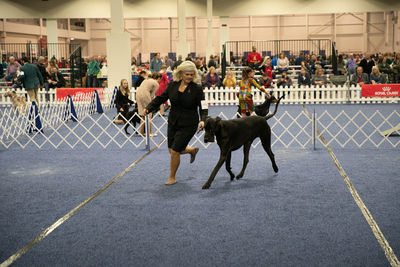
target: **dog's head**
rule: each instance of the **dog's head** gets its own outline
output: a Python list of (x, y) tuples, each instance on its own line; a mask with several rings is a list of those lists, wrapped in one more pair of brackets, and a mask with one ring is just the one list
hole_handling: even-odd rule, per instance
[(12, 98), (16, 96), (16, 92), (14, 91), (8, 91), (3, 95), (6, 97), (11, 97)]
[(205, 122), (204, 129), (205, 130), (204, 141), (205, 143), (210, 142), (215, 142), (215, 135), (220, 132), (221, 128), (221, 118), (219, 117), (214, 118), (208, 117), (207, 118)]
[(271, 95), (272, 96), (268, 99), (267, 97), (266, 99), (262, 104), (255, 106), (255, 113), (259, 116), (266, 116), (268, 114), (270, 105), (272, 103), (277, 103), (278, 101), (275, 96)]

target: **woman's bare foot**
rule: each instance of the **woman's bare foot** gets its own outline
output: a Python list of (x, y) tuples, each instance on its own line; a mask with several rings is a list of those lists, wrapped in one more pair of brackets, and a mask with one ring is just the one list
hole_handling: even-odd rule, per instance
[(200, 148), (196, 146), (190, 154), (191, 154), (190, 163), (193, 163), (195, 160), (197, 152), (198, 154), (199, 149)]
[(169, 178), (165, 183), (165, 185), (172, 185), (176, 183), (176, 179), (174, 178)]

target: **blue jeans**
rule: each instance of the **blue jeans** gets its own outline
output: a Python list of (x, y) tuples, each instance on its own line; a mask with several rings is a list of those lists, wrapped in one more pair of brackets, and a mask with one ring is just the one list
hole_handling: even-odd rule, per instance
[(87, 86), (85, 87), (89, 88), (93, 88), (98, 87), (97, 75), (88, 75), (87, 80)]
[(16, 74), (10, 74), (6, 76), (5, 79), (7, 81), (12, 81), (15, 75)]

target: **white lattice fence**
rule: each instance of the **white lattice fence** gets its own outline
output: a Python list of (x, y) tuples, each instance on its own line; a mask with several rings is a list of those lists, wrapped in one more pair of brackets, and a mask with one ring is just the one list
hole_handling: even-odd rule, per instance
[[(128, 146), (145, 149), (146, 145), (146, 136), (136, 134), (126, 135), (123, 129), (123, 125), (114, 124), (115, 111), (113, 110), (100, 114), (89, 111), (86, 116), (81, 117), (74, 121), (70, 119), (61, 119), (65, 114), (65, 108), (60, 105), (40, 112), (43, 132), (36, 128), (30, 134), (28, 130), (33, 124), (35, 117), (29, 118), (29, 113), (19, 114), (12, 110), (7, 109), (0, 112), (0, 144), (6, 148), (15, 147), (19, 148), (35, 147), (40, 149), (47, 148), (68, 148), (72, 149), (80, 147), (87, 148), (98, 147), (102, 148), (115, 147), (122, 148)], [(276, 147), (312, 149), (313, 145), (315, 127), (318, 127), (330, 146), (342, 148), (353, 147), (359, 148), (366, 147), (376, 148), (380, 147), (395, 148), (400, 146), (400, 138), (383, 136), (379, 133), (400, 124), (400, 115), (397, 109), (388, 114), (378, 111), (371, 113), (359, 110), (352, 113), (348, 111), (334, 112), (326, 110), (315, 115), (315, 119), (307, 117), (303, 111), (292, 112), (286, 111), (279, 113), (268, 121), (272, 130), (272, 145)], [(159, 136), (149, 138), (151, 146), (156, 146), (167, 137), (167, 119), (158, 113), (152, 118), (153, 131)], [(208, 148), (217, 144), (203, 143), (204, 132), (200, 132), (195, 135), (190, 144)], [(227, 114), (222, 112), (218, 115), (224, 119), (236, 118), (237, 114)], [(258, 138), (253, 144), (254, 149), (260, 145)], [(129, 132), (132, 133), (139, 128), (138, 124), (135, 129), (129, 128)]]
[(381, 111), (377, 110), (371, 114), (361, 110), (351, 114), (348, 112), (342, 111), (334, 115), (333, 115), (326, 110), (317, 116), (317, 126), (327, 141), (328, 145), (338, 145), (342, 148), (349, 147), (355, 147), (359, 148), (366, 147), (376, 148), (381, 147), (388, 147), (388, 148), (400, 146), (400, 138), (387, 136), (385, 137), (381, 135), (381, 132), (396, 127), (400, 122), (400, 114), (398, 110), (394, 110), (388, 114), (383, 114)]

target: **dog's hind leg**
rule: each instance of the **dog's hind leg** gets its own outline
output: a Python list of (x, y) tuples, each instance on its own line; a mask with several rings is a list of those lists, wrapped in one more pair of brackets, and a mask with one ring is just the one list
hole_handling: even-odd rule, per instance
[(277, 174), (278, 170), (278, 168), (275, 161), (274, 155), (271, 149), (271, 138), (270, 140), (271, 135), (270, 132), (269, 134), (266, 134), (262, 137), (260, 137), (262, 145), (265, 151), (268, 155), (272, 163), (272, 166), (274, 170)]
[(227, 157), (227, 153), (226, 151), (224, 152), (221, 151), (220, 158), (217, 164), (213, 170), (207, 182), (203, 185), (202, 189), (208, 189), (213, 181), (217, 173), (225, 161), (226, 161)]
[(248, 142), (243, 145), (243, 154), (244, 152), (243, 165), (242, 170), (240, 172), (236, 177), (236, 179), (239, 179), (243, 177), (244, 173), (245, 170), (249, 161), (249, 153), (251, 145), (251, 142)]
[(228, 152), (225, 164), (226, 164), (226, 169), (227, 171), (230, 175), (231, 182), (233, 180), (235, 176), (233, 172), (231, 170), (231, 152), (232, 151)]

